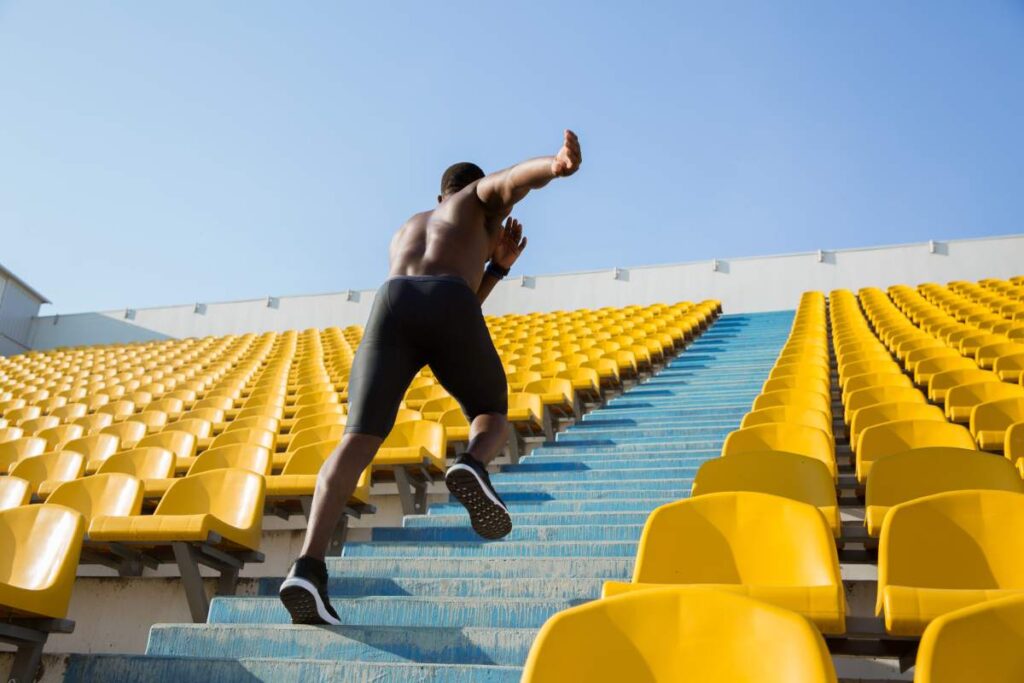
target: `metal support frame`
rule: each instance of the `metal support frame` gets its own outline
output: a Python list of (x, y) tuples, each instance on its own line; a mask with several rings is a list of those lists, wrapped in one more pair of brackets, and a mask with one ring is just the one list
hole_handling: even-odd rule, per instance
[(425, 514), (427, 509), (427, 484), (432, 480), (427, 472), (425, 464), (420, 467), (419, 477), (410, 477), (409, 470), (404, 467), (394, 467), (393, 470), (402, 509), (404, 515)]
[(0, 622), (0, 641), (16, 646), (15, 658), (7, 679), (12, 683), (33, 683), (40, 665), (44, 647), (50, 633), (73, 633), (76, 622), (66, 619), (42, 618), (16, 618), (9, 621)]

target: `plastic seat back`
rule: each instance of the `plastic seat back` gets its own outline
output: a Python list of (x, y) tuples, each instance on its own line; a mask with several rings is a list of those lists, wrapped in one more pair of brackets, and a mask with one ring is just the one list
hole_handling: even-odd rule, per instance
[(928, 383), (928, 395), (932, 400), (944, 402), (946, 395), (951, 388), (958, 385), (986, 381), (999, 381), (999, 377), (992, 372), (974, 367), (949, 370), (937, 373), (931, 376)]
[(824, 394), (830, 392), (830, 383), (826, 380), (820, 377), (803, 375), (792, 375), (790, 376), (766, 380), (762, 388), (763, 392), (792, 389), (804, 389), (818, 392)]
[(345, 414), (331, 411), (310, 415), (296, 419), (292, 425), (290, 431), (291, 434), (295, 434), (306, 429), (328, 425), (337, 424), (344, 424), (347, 418)]
[(963, 417), (960, 413), (967, 412), (966, 418), (963, 422), (969, 422), (969, 411), (978, 404), (1007, 398), (1024, 397), (1024, 387), (997, 381), (991, 382), (980, 382), (954, 386), (947, 393), (945, 405), (947, 415), (956, 419)]
[(85, 466), (85, 459), (81, 454), (69, 451), (55, 451), (27, 458), (18, 462), (11, 470), (10, 474), (28, 480), (34, 493), (43, 481), (68, 481), (82, 476)]
[[(183, 419), (167, 424), (162, 431), (167, 432), (174, 431), (192, 434), (197, 439), (208, 438), (212, 432), (213, 421), (194, 417), (183, 417)], [(186, 416), (196, 411), (191, 411), (186, 414)]]
[(0, 592), (5, 584), (27, 592), (20, 596), (19, 604), (11, 605), (9, 600), (4, 600), (6, 607), (32, 614), (63, 619), (66, 615), (79, 558), (84, 530), (84, 521), (81, 515), (72, 509), (57, 505), (44, 504), (22, 506), (0, 512), (0, 546), (6, 549), (0, 555)]
[(0, 443), (4, 443), (21, 438), (25, 435), (23, 430), (18, 427), (9, 427), (0, 427)]
[(174, 429), (174, 424), (166, 426), (164, 431), (144, 437), (136, 444), (137, 448), (154, 446), (168, 449), (179, 458), (190, 457), (195, 453), (196, 437), (193, 433)]
[(1024, 561), (1024, 494), (998, 490), (969, 490), (946, 492), (912, 500), (893, 507), (883, 521), (879, 550), (878, 596), (877, 611), (881, 613), (886, 587), (902, 586), (949, 589), (1024, 589), (1024, 572), (1019, 571)]
[(121, 446), (125, 448), (131, 448), (136, 446), (140, 440), (146, 436), (147, 428), (144, 423), (131, 420), (127, 420), (122, 422), (103, 427), (100, 431), (101, 434), (113, 434), (119, 438)]
[(848, 377), (842, 386), (843, 394), (845, 396), (857, 390), (877, 386), (895, 386), (912, 387), (913, 383), (911, 379), (905, 375), (892, 373), (865, 373)]
[(832, 532), (816, 508), (798, 501), (764, 493), (743, 491), (707, 494), (661, 506), (651, 513), (644, 527), (633, 575), (634, 583), (712, 583), (775, 586), (830, 586), (838, 582), (839, 566)]
[(948, 491), (976, 489), (999, 490), (1024, 493), (1024, 483), (1011, 463), (1005, 459), (984, 454), (968, 449), (943, 447), (924, 447), (884, 456), (875, 462), (867, 479), (866, 506), (894, 506), (907, 501)]
[(522, 678), (523, 683), (564, 683), (570, 681), (618, 681), (638, 683), (725, 681), (732, 683), (835, 683), (835, 669), (822, 636), (807, 620), (793, 612), (741, 596), (710, 590), (692, 590), (667, 587), (595, 601), (560, 612), (545, 622), (531, 649)]
[(294, 434), (288, 446), (288, 452), (295, 451), (302, 447), (324, 441), (333, 441), (335, 446), (344, 434), (345, 424), (343, 421), (342, 423), (310, 428)]
[(105, 473), (66, 482), (57, 487), (47, 499), (47, 503), (63, 505), (77, 511), (84, 516), (86, 528), (96, 516), (127, 516), (140, 514), (144, 491), (140, 480), (130, 475), (121, 473)]
[(916, 660), (915, 683), (961, 683), (965, 681), (984, 681), (988, 683), (1016, 683), (1024, 678), (1024, 596), (1015, 596), (983, 603), (951, 612), (932, 621), (921, 638)]
[(174, 472), (176, 457), (172, 452), (164, 448), (154, 447), (142, 447), (117, 453), (106, 459), (97, 471), (97, 474), (112, 473), (118, 472), (131, 475), (139, 479), (163, 479), (172, 477)]
[(864, 429), (881, 423), (902, 420), (929, 420), (941, 422), (945, 422), (945, 417), (941, 408), (926, 403), (897, 401), (897, 402), (880, 403), (869, 405), (855, 411), (850, 426), (850, 444), (856, 448), (857, 439)]
[(979, 432), (988, 430), (1003, 431), (1009, 428), (1013, 423), (1024, 422), (1024, 396), (995, 400), (976, 405), (971, 412), (970, 423), (970, 430), (973, 435), (977, 436)]
[(265, 476), (270, 474), (272, 459), (270, 452), (266, 447), (250, 444), (232, 444), (209, 449), (200, 454), (189, 468), (188, 476), (220, 468), (235, 468), (251, 471)]
[(858, 437), (857, 460), (858, 479), (864, 482), (873, 462), (884, 456), (919, 448), (934, 447), (960, 448), (970, 450), (976, 450), (976, 445), (969, 431), (964, 426), (943, 422), (910, 419), (887, 422), (874, 425), (863, 430)]
[(109, 434), (97, 434), (90, 436), (86, 436), (71, 440), (64, 444), (63, 450), (72, 451), (80, 453), (89, 461), (106, 459), (118, 451), (120, 446), (120, 441), (117, 436)]
[(236, 444), (250, 444), (263, 447), (272, 451), (275, 447), (277, 438), (276, 433), (265, 429), (252, 428), (250, 429), (239, 429), (226, 431), (214, 438), (210, 446), (211, 449)]
[(807, 407), (817, 409), (823, 412), (827, 415), (831, 415), (831, 398), (819, 392), (800, 389), (789, 389), (787, 390), (778, 390), (760, 394), (753, 402), (752, 410), (759, 410), (764, 408), (789, 405)]
[(870, 387), (852, 392), (847, 395), (844, 404), (845, 416), (848, 423), (852, 421), (852, 417), (856, 411), (867, 406), (883, 403), (908, 402), (927, 403), (927, 399), (922, 392), (912, 387), (898, 386), (879, 386)]
[(84, 433), (84, 429), (81, 425), (68, 424), (57, 426), (42, 430), (35, 435), (47, 440), (47, 450), (61, 450), (67, 442), (81, 437)]
[(240, 430), (256, 429), (268, 431), (277, 435), (280, 427), (280, 422), (278, 419), (266, 416), (253, 416), (243, 418), (239, 417), (228, 423), (225, 428), (224, 433)]
[(36, 436), (41, 436), (40, 433), (50, 429), (55, 428), (60, 425), (60, 419), (54, 416), (43, 416), (18, 422), (24, 433)]
[(765, 493), (800, 501), (828, 511), (827, 517), (834, 531), (838, 531), (838, 506), (834, 482), (830, 471), (824, 464), (814, 459), (784, 452), (767, 451), (736, 454), (707, 461), (699, 469), (694, 479), (691, 496), (733, 491), (749, 491)]
[(727, 457), (736, 454), (752, 452), (775, 451), (782, 451), (816, 459), (826, 465), (834, 478), (837, 471), (832, 437), (822, 430), (802, 425), (769, 423), (741, 429), (734, 431), (727, 436), (722, 449), (722, 455)]
[(265, 495), (265, 477), (246, 470), (226, 468), (208, 471), (174, 480), (155, 510), (154, 515), (186, 515), (209, 514), (242, 532), (243, 546), (254, 549), (259, 548), (261, 529), (262, 513)]
[(829, 416), (817, 409), (798, 406), (777, 406), (749, 412), (743, 418), (740, 427), (745, 428), (760, 424), (777, 423), (794, 423), (817, 428), (830, 433), (832, 428)]
[(337, 445), (337, 440), (327, 440), (302, 446), (292, 451), (282, 470), (282, 475), (316, 475), (326, 460)]
[(443, 426), (435, 422), (419, 420), (396, 424), (380, 448), (401, 447), (423, 447), (433, 454), (443, 458), (447, 447), (445, 430)]
[(30, 486), (30, 482), (19, 477), (9, 476), (0, 476), (0, 511), (28, 504), (30, 500), (32, 492)]

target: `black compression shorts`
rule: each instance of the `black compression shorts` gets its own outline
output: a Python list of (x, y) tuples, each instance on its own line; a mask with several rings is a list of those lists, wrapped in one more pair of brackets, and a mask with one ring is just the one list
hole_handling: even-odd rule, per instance
[(424, 365), (429, 365), (438, 381), (459, 403), (470, 421), (481, 413), (507, 414), (507, 388), (504, 369), (487, 329), (476, 293), (461, 278), (454, 276), (400, 276), (388, 279), (378, 291), (351, 369), (348, 387), (348, 417), (345, 432), (385, 437), (392, 428), (399, 405), (411, 380)]

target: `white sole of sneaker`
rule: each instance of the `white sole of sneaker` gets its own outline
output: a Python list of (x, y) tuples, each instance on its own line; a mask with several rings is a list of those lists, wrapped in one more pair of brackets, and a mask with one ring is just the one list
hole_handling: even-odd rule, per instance
[(469, 512), (472, 527), (482, 537), (489, 540), (496, 540), (508, 535), (512, 529), (511, 517), (506, 507), (492, 493), (476, 472), (469, 466), (457, 464), (450, 467), (444, 479), (450, 492)]
[(340, 621), (331, 615), (326, 609), (317, 589), (310, 581), (297, 577), (291, 577), (282, 582), (279, 592), (279, 597), (291, 615), (294, 623), (312, 623), (311, 619), (315, 608), (315, 615), (324, 623), (331, 625), (341, 625)]

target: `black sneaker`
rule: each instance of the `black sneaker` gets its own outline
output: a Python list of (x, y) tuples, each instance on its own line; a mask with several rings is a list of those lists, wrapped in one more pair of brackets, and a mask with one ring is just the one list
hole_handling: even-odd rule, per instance
[(327, 571), (325, 561), (304, 556), (297, 559), (279, 589), (279, 597), (291, 616), (293, 624), (326, 625), (341, 625), (340, 619), (330, 603), (327, 593)]
[(507, 508), (492, 486), (486, 468), (468, 453), (460, 455), (446, 473), (445, 482), (450, 492), (468, 510), (473, 529), (482, 537), (489, 540), (496, 540), (506, 536), (512, 531), (512, 521)]

